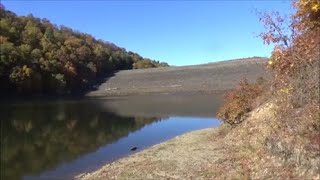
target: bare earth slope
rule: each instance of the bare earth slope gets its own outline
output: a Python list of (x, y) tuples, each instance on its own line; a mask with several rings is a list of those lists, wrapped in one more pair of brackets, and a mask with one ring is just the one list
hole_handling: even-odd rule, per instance
[(148, 69), (126, 70), (120, 71), (100, 85), (97, 90), (88, 93), (87, 96), (100, 96), (129, 95), (136, 94), (159, 93), (163, 93), (200, 92), (209, 93), (231, 89), (234, 85), (238, 83), (240, 79), (245, 77), (250, 80), (254, 80), (266, 73), (263, 66), (266, 61), (266, 58), (247, 58), (243, 59), (231, 60), (214, 63), (199, 65), (175, 67), (156, 68)]

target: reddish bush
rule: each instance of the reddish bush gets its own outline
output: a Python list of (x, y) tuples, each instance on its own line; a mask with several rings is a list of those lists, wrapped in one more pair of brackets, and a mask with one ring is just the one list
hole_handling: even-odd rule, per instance
[(237, 87), (233, 90), (227, 93), (226, 93), (223, 106), (218, 110), (217, 116), (222, 122), (227, 123), (231, 125), (235, 125), (241, 123), (245, 118), (247, 113), (251, 111), (253, 108), (254, 100), (259, 96), (260, 96), (263, 91), (264, 87), (263, 85), (265, 81), (261, 78), (259, 79), (258, 79), (256, 83), (251, 84), (250, 85), (246, 79), (242, 80)]

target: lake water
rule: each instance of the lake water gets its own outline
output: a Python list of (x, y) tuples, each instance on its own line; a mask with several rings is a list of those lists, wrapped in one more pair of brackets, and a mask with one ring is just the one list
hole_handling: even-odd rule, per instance
[[(69, 179), (80, 173), (96, 170), (105, 164), (187, 132), (199, 129), (217, 126), (219, 123), (214, 117), (216, 109), (220, 103), (220, 98), (216, 95), (163, 95), (159, 96), (136, 96), (116, 98), (89, 98), (77, 100), (35, 100), (0, 102), (1, 128), (1, 179)], [(137, 147), (137, 151), (131, 152), (131, 147)]]

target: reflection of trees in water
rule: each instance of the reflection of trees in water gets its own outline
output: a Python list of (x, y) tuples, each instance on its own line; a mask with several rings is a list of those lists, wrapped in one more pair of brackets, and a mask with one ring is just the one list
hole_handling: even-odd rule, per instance
[(61, 103), (47, 104), (39, 103), (1, 108), (2, 133), (1, 140), (1, 178), (8, 179), (17, 179), (25, 175), (30, 175), (39, 173), (55, 166), (60, 162), (72, 160), (83, 154), (93, 151), (100, 146), (114, 141), (146, 125), (160, 119), (161, 118), (149, 118), (121, 117), (102, 108), (97, 103)]

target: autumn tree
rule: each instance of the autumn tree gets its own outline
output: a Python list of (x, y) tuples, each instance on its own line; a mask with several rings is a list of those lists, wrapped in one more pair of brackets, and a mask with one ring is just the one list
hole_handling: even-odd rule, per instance
[[(241, 82), (238, 87), (226, 94), (223, 106), (218, 111), (217, 116), (223, 122), (235, 126), (244, 121), (248, 121), (248, 116), (251, 116), (250, 121), (242, 125), (238, 126), (238, 130), (251, 132), (245, 135), (251, 135), (252, 128), (270, 132), (259, 147), (259, 158), (272, 160), (281, 159), (277, 165), (273, 163), (268, 164), (267, 170), (273, 172), (271, 176), (295, 179), (316, 179), (319, 177), (320, 127), (320, 116), (319, 112), (320, 106), (320, 91), (319, 87), (320, 59), (320, 0), (293, 0), (293, 6), (296, 11), (290, 18), (282, 18), (278, 12), (266, 13), (262, 13), (260, 19), (265, 26), (265, 32), (261, 33), (261, 37), (266, 44), (273, 43), (275, 46), (267, 66), (271, 72), (270, 75), (270, 80), (260, 85), (256, 83), (252, 84)], [(274, 107), (264, 112), (273, 114), (272, 119), (266, 119), (258, 112), (267, 105), (270, 105)], [(261, 166), (254, 166), (253, 163), (248, 163), (248, 167), (254, 176)], [(242, 138), (247, 138), (240, 135), (240, 142), (247, 143)], [(255, 158), (252, 162), (257, 162)]]
[(134, 63), (143, 64), (148, 63), (148, 65), (136, 66), (135, 68), (157, 67), (162, 66), (168, 66), (168, 64), (144, 58), (136, 53), (128, 52), (123, 48), (118, 47), (112, 43), (101, 40), (98, 40), (87, 34), (74, 31), (70, 28), (63, 26), (59, 27), (51, 23), (46, 19), (40, 19), (31, 15), (25, 16), (18, 16), (1, 6), (0, 11), (1, 18), (0, 23), (1, 58), (0, 63), (0, 90), (4, 94), (12, 93), (13, 94), (70, 94), (82, 92), (88, 89), (99, 79), (111, 74), (113, 71), (125, 69), (133, 69)]

